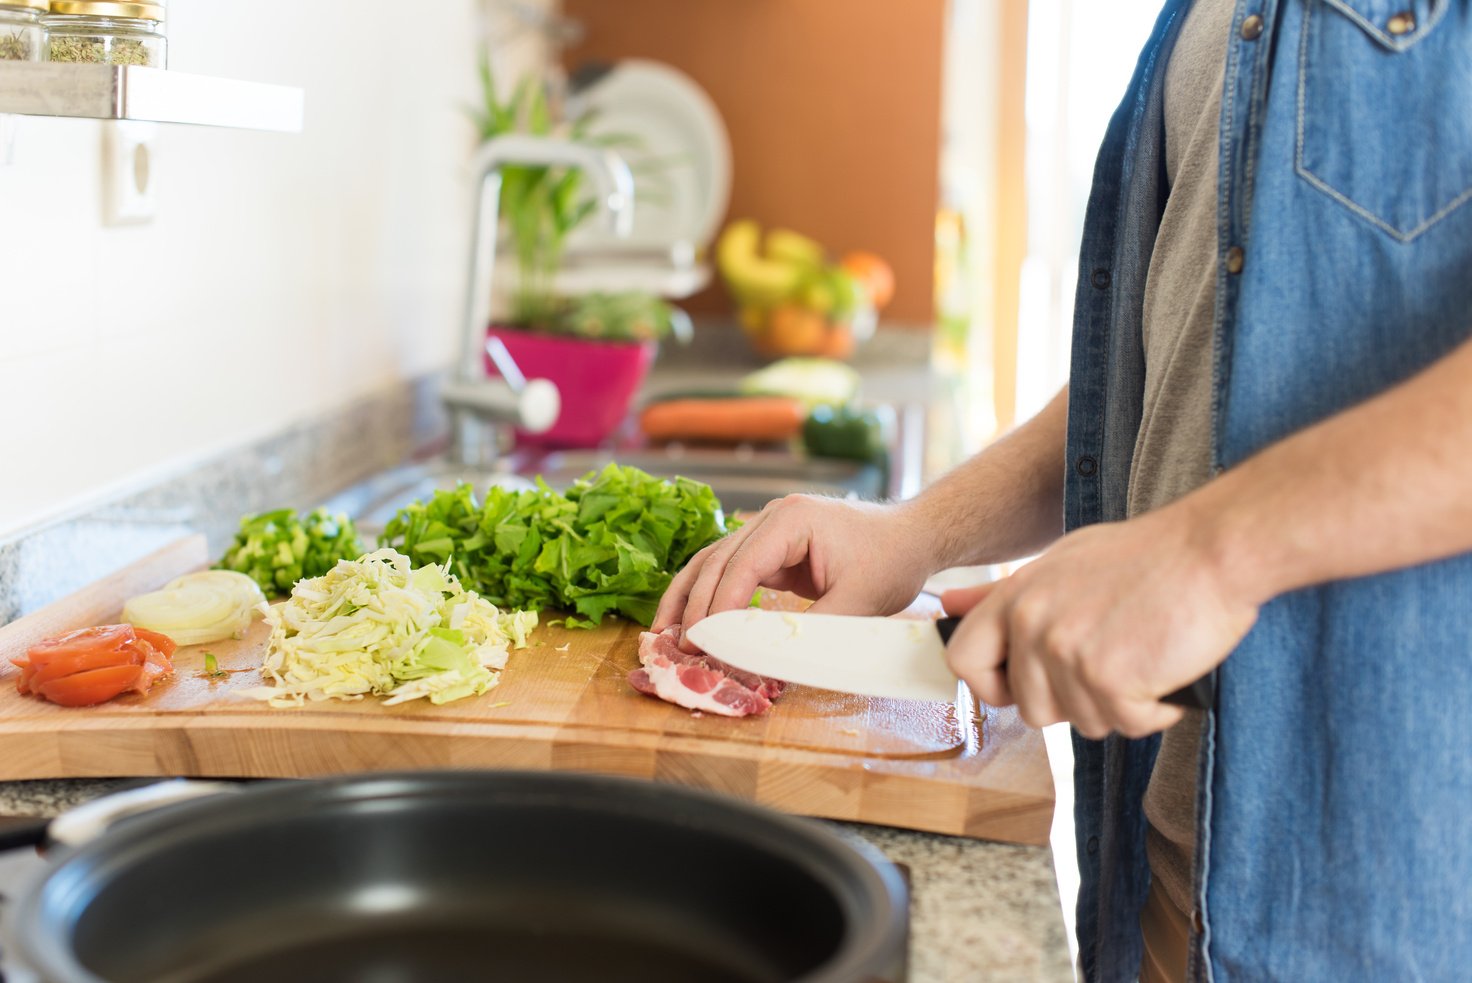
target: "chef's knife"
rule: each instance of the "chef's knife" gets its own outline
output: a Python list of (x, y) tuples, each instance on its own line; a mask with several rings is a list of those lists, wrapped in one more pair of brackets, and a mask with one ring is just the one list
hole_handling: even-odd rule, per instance
[[(944, 618), (934, 621), (877, 617), (864, 617), (742, 609), (720, 613), (701, 620), (686, 631), (691, 642), (709, 654), (740, 669), (803, 685), (880, 697), (949, 702), (955, 700), (958, 679), (947, 666), (943, 648), (962, 619)], [(1202, 710), (1212, 703), (1212, 678), (1208, 676), (1163, 698), (1163, 702)]]

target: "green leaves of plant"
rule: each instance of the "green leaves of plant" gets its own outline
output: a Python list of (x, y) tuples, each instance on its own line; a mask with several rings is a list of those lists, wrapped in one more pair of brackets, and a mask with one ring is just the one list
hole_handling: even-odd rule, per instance
[[(562, 330), (556, 323), (562, 309), (552, 291), (552, 279), (561, 265), (567, 237), (594, 213), (597, 204), (587, 192), (583, 174), (575, 168), (513, 165), (503, 167), (499, 208), (518, 261), (519, 279), (512, 297), (511, 322), (528, 328)], [(470, 112), (482, 142), (513, 132), (544, 136), (560, 133), (573, 142), (609, 149), (643, 150), (645, 140), (635, 133), (595, 132), (600, 113), (591, 109), (568, 121), (559, 121), (544, 83), (532, 74), (521, 78), (504, 101), (498, 96), (495, 75), (488, 56), (482, 53), (478, 70), (481, 100)], [(666, 171), (671, 167), (691, 163), (681, 155), (638, 160), (633, 163), (636, 197), (642, 207), (668, 205), (670, 197)], [(626, 337), (648, 337), (643, 327)], [(612, 330), (600, 336), (617, 337), (621, 332)]]

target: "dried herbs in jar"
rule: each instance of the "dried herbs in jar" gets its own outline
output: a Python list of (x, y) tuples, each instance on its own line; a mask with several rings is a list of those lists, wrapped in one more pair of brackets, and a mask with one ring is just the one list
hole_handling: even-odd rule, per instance
[(166, 67), (167, 41), (163, 30), (164, 8), (161, 3), (103, 2), (99, 0), (50, 0), (50, 15), (43, 20), (49, 32), (49, 57), (51, 61), (67, 63), (133, 65), (160, 68)]
[(47, 9), (47, 0), (0, 0), (0, 61), (34, 61), (43, 59), (46, 51), (46, 33), (40, 19)]

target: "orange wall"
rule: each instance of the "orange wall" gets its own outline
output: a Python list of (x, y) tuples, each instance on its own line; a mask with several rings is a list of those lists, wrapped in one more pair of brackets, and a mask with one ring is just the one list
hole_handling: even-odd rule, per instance
[[(932, 316), (932, 272), (938, 181), (944, 0), (564, 0), (565, 11), (587, 27), (585, 42), (567, 52), (567, 64), (630, 57), (657, 59), (679, 67), (702, 85), (720, 108), (731, 136), (734, 156), (734, 186), (729, 217), (749, 217), (809, 234), (836, 253), (862, 247), (883, 255), (895, 268), (898, 291), (883, 320), (928, 326)], [(730, 303), (717, 285), (688, 304), (694, 312), (730, 312)]]

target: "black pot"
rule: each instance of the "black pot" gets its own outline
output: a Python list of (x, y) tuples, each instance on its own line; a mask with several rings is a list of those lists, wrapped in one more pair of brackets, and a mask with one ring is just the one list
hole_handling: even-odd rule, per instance
[(484, 981), (744, 983), (865, 983), (902, 980), (907, 930), (907, 892), (896, 870), (875, 849), (847, 844), (820, 826), (710, 794), (666, 785), (586, 775), (503, 772), (431, 772), (256, 784), (128, 818), (85, 845), (68, 849), (23, 897), (11, 927), (22, 956), (50, 983), (398, 983)]

